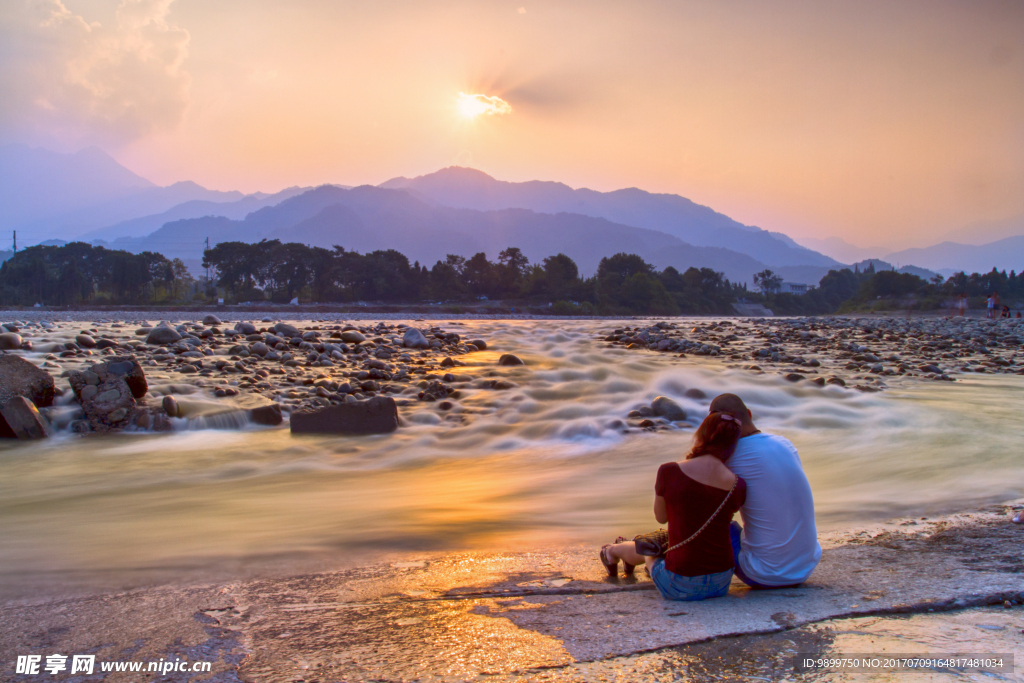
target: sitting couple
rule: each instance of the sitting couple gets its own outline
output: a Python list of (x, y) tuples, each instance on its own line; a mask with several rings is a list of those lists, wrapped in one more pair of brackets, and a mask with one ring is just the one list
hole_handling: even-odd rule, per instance
[[(723, 393), (712, 401), (709, 414), (694, 434), (693, 447), (683, 462), (662, 464), (657, 475), (654, 511), (657, 522), (668, 525), (668, 553), (662, 557), (640, 556), (634, 542), (624, 540), (602, 547), (600, 557), (610, 576), (617, 576), (620, 560), (627, 575), (643, 562), (662, 596), (672, 600), (699, 600), (726, 595), (734, 574), (754, 589), (793, 587), (805, 581), (821, 559), (821, 549), (817, 539), (811, 490), (794, 445), (783, 437), (761, 433), (753, 424), (751, 412), (737, 395)], [(743, 527), (730, 520), (738, 509), (742, 515)]]

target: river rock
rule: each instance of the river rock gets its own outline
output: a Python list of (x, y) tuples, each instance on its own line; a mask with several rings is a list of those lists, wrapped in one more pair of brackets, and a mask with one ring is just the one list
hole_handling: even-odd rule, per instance
[(159, 346), (169, 344), (181, 340), (182, 336), (178, 331), (170, 327), (164, 325), (160, 325), (150, 330), (146, 338), (146, 343)]
[(280, 322), (274, 325), (274, 329), (275, 333), (287, 339), (300, 336), (300, 331), (295, 326)]
[(685, 391), (684, 394), (687, 398), (695, 399), (699, 400), (704, 399), (708, 396), (704, 391), (696, 388), (692, 388)]
[(336, 405), (312, 411), (295, 412), (290, 417), (291, 433), (323, 433), (355, 435), (377, 434), (395, 432), (398, 427), (397, 406), (394, 399), (389, 397), (375, 396), (366, 401)]
[(27, 398), (39, 407), (46, 407), (52, 405), (55, 394), (55, 385), (53, 377), (47, 372), (21, 357), (10, 354), (0, 355), (0, 405), (4, 404), (16, 396), (21, 396)]
[(257, 328), (252, 323), (248, 322), (241, 321), (235, 324), (235, 328), (238, 332), (244, 335), (253, 334), (257, 332)]
[(176, 400), (173, 396), (167, 395), (162, 398), (162, 408), (168, 417), (178, 417), (180, 410), (179, 406)]
[(680, 405), (668, 397), (660, 396), (652, 400), (651, 407), (655, 415), (659, 416), (671, 421), (680, 421), (686, 419), (686, 412)]
[(111, 356), (108, 360), (90, 366), (83, 372), (73, 372), (69, 374), (69, 381), (80, 399), (81, 388), (87, 384), (96, 385), (115, 377), (123, 377), (131, 390), (133, 398), (142, 398), (148, 392), (148, 383), (143, 370), (135, 356)]
[(41, 439), (49, 436), (49, 426), (46, 420), (39, 412), (34, 404), (23, 396), (15, 396), (0, 407), (0, 437), (15, 438), (26, 440)]
[(430, 344), (425, 335), (419, 329), (410, 327), (405, 332), (403, 336), (403, 345), (408, 348), (421, 349), (429, 348)]
[(0, 335), (0, 350), (17, 350), (21, 348), (22, 344), (22, 339), (19, 334), (11, 332), (6, 332), (1, 334)]
[(100, 339), (96, 341), (95, 348), (102, 350), (108, 348), (113, 348), (117, 347), (117, 343), (110, 339)]
[(209, 326), (218, 325), (222, 324), (222, 321), (216, 316), (211, 314), (204, 317), (203, 321), (203, 325)]
[(84, 334), (80, 334), (75, 336), (75, 341), (80, 347), (87, 348), (96, 348), (96, 341), (89, 335)]
[(283, 420), (281, 406), (278, 404), (271, 404), (249, 410), (248, 413), (249, 420), (255, 424), (274, 426), (281, 424)]
[(354, 344), (359, 344), (366, 341), (366, 337), (357, 331), (353, 330), (346, 330), (341, 333), (341, 341)]
[[(86, 385), (79, 394), (81, 403), (86, 418), (94, 432), (103, 432), (123, 428), (129, 425), (137, 412), (137, 404), (128, 383), (123, 376), (111, 376), (108, 380), (97, 385)], [(82, 375), (86, 373), (75, 373)]]
[(486, 350), (488, 344), (484, 340), (480, 339), (472, 340), (469, 343), (476, 347), (479, 350)]
[(525, 365), (524, 361), (523, 361), (518, 357), (512, 354), (503, 354), (499, 359), (498, 364), (501, 366), (512, 366)]

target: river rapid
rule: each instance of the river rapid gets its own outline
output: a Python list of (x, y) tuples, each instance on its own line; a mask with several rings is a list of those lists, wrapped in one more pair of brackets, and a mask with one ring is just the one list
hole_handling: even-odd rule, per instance
[[(820, 531), (834, 531), (898, 517), (927, 516), (1024, 497), (1020, 457), (1023, 434), (1019, 415), (1024, 379), (1016, 375), (964, 375), (955, 382), (894, 382), (881, 394), (792, 382), (712, 358), (685, 358), (609, 346), (598, 339), (615, 326), (610, 321), (534, 321), (468, 320), (444, 325), (466, 338), (486, 338), (488, 350), (460, 357), (467, 365), (459, 373), (507, 378), (518, 386), (508, 391), (471, 391), (446, 414), (434, 404), (416, 403), (399, 408), (404, 424), (396, 434), (364, 437), (292, 436), (286, 425), (81, 437), (66, 431), (44, 442), (0, 444), (0, 586), (3, 594), (23, 596), (81, 586), (125, 587), (169, 580), (257, 575), (357, 564), (386, 554), (483, 548), (520, 550), (563, 543), (600, 543), (653, 528), (653, 485), (659, 464), (685, 457), (693, 433), (714, 394), (733, 391), (745, 399), (760, 429), (784, 435), (796, 443), (813, 489)], [(686, 408), (690, 420), (669, 431), (621, 431), (627, 413), (663, 394)], [(526, 367), (498, 368), (497, 358), (507, 352), (524, 359)], [(702, 400), (684, 396), (695, 387), (707, 395)]]

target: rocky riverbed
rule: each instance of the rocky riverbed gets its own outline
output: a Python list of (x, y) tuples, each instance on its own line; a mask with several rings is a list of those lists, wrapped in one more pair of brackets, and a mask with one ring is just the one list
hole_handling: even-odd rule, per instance
[[(30, 354), (42, 360), (41, 367), (58, 379), (56, 407), (52, 383), (44, 392), (21, 391), (40, 408), (49, 423), (83, 433), (128, 430), (170, 430), (176, 426), (169, 418), (189, 417), (173, 395), (199, 393), (211, 399), (244, 396), (249, 402), (229, 404), (242, 419), (270, 425), (281, 423), (281, 411), (313, 413), (328, 406), (355, 406), (379, 396), (399, 398), (390, 409), (416, 401), (437, 402), (439, 410), (449, 410), (467, 388), (502, 391), (516, 385), (504, 379), (477, 379), (458, 373), (462, 356), (488, 348), (484, 339), (464, 339), (455, 332), (428, 323), (421, 328), (381, 322), (361, 325), (308, 322), (300, 327), (270, 320), (225, 323), (212, 314), (199, 322), (97, 321), (87, 325), (64, 322), (5, 322), (0, 344), (9, 354)], [(349, 433), (389, 431), (395, 427), (373, 429), (373, 418), (368, 423), (362, 411), (355, 413)], [(517, 357), (507, 353), (497, 360), (499, 366), (523, 365)], [(8, 377), (9, 387), (33, 373), (26, 367)], [(75, 402), (59, 400), (68, 390), (68, 381)], [(155, 391), (149, 391), (147, 377), (157, 380)], [(210, 425), (228, 426), (223, 417)]]
[(1020, 355), (1024, 341), (1024, 323), (1013, 319), (996, 320), (957, 318), (881, 318), (859, 319), (827, 317), (823, 318), (740, 319), (694, 324), (663, 322), (639, 326), (615, 326), (601, 339), (629, 349), (657, 351), (684, 357), (688, 355), (707, 357), (742, 366), (754, 372), (775, 372), (794, 382), (808, 382), (822, 386), (835, 384), (869, 392), (883, 390), (893, 379), (952, 380), (961, 373), (1024, 373)]
[[(40, 409), (42, 419), (36, 421), (29, 406), (12, 405), (10, 421), (30, 425), (17, 433), (38, 438), (46, 426), (85, 433), (127, 430), (162, 431), (187, 426), (181, 419), (213, 427), (280, 424), (289, 413), (320, 414), (316, 419), (294, 420), (294, 429), (364, 433), (391, 431), (401, 423), (399, 408), (420, 402), (435, 403), (437, 411), (458, 424), (470, 418), (468, 411), (452, 410), (468, 393), (511, 390), (517, 384), (496, 369), (523, 365), (523, 361), (511, 353), (492, 359), (492, 372), (466, 372), (466, 356), (488, 349), (486, 340), (466, 337), (460, 321), (445, 324), (323, 320), (287, 323), (271, 319), (226, 321), (209, 314), (201, 320), (157, 323), (145, 320), (47, 321), (4, 322), (0, 343), (4, 353), (30, 356), (58, 381), (46, 394), (19, 392)], [(669, 321), (611, 327), (594, 340), (627, 349), (721, 362), (756, 373), (776, 373), (792, 382), (877, 392), (899, 381), (951, 381), (965, 373), (1024, 374), (1020, 356), (1024, 325), (1018, 321), (952, 318), (854, 319), (828, 317), (801, 319), (735, 319), (694, 323)], [(624, 413), (616, 429), (666, 429), (685, 425), (686, 411), (670, 398), (662, 397)], [(694, 387), (685, 396), (704, 400), (706, 392)]]

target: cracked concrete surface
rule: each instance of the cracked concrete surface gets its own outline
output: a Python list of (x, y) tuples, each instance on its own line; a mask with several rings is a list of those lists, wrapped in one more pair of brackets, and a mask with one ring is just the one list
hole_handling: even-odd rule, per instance
[[(17, 654), (96, 654), (98, 660), (152, 660), (177, 657), (214, 662), (212, 675), (172, 674), (158, 680), (277, 681), (428, 681), (488, 679), (584, 680), (644, 671), (679, 672), (666, 662), (705, 662), (696, 668), (711, 671), (700, 648), (738, 648), (734, 635), (746, 639), (743, 652), (765, 652), (763, 670), (775, 670), (780, 633), (831, 643), (808, 625), (838, 618), (876, 619), (903, 614), (969, 613), (968, 608), (1024, 601), (1024, 526), (1010, 524), (1002, 507), (871, 534), (850, 534), (825, 549), (821, 564), (807, 584), (795, 589), (752, 591), (735, 581), (727, 597), (702, 602), (678, 603), (663, 601), (640, 569), (634, 579), (607, 580), (594, 548), (584, 547), (523, 553), (468, 553), (414, 556), (402, 562), (286, 578), (272, 578), (198, 587), (172, 586), (70, 599), (8, 601), (3, 605), (0, 633), (4, 680), (33, 680), (13, 673)], [(139, 680), (129, 674), (108, 674), (107, 681)], [(690, 647), (684, 657), (677, 647)]]

